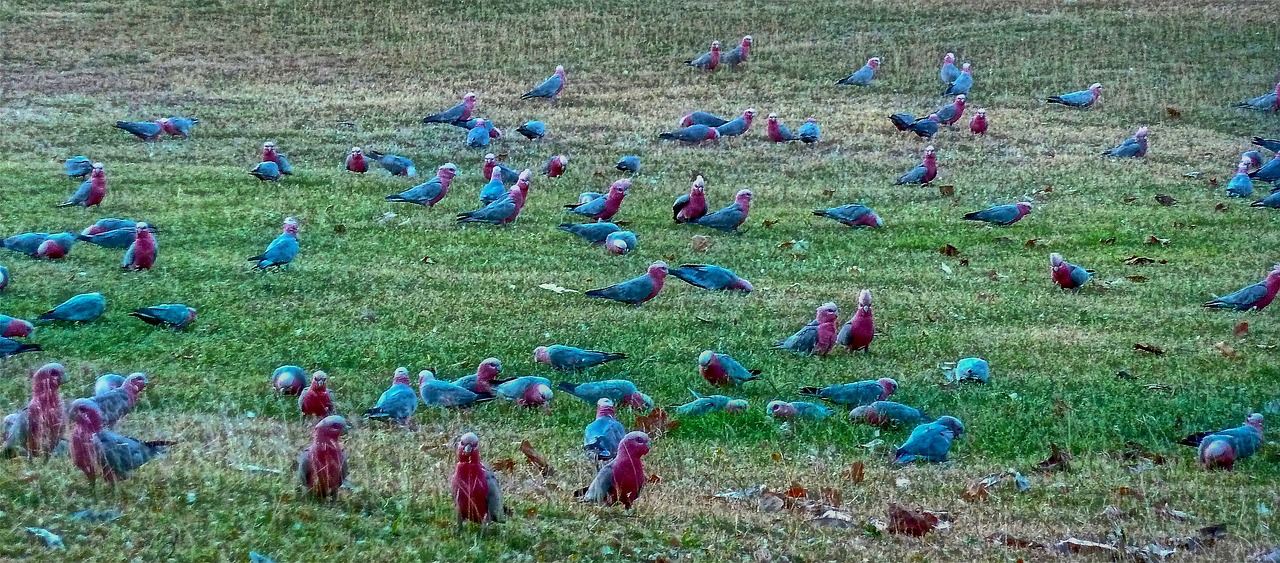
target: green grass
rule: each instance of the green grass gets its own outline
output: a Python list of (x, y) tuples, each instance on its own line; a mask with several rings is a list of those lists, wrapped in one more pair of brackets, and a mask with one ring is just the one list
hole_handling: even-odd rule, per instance
[[(1072, 535), (1100, 540), (1120, 527), (1134, 545), (1226, 521), (1230, 539), (1194, 557), (1237, 561), (1274, 542), (1277, 465), (1274, 444), (1230, 474), (1204, 474), (1173, 440), (1188, 431), (1233, 424), (1276, 398), (1276, 313), (1202, 312), (1201, 301), (1257, 281), (1276, 259), (1278, 215), (1224, 199), (1222, 191), (1250, 134), (1279, 135), (1276, 116), (1237, 112), (1230, 104), (1272, 88), (1280, 29), (1266, 9), (1212, 1), (1153, 7), (1141, 2), (718, 3), (550, 1), (490, 7), (458, 2), (391, 9), (327, 1), (167, 2), (4, 3), (0, 85), (0, 233), (81, 228), (104, 215), (142, 219), (161, 226), (159, 264), (141, 275), (119, 272), (119, 254), (83, 244), (59, 263), (0, 256), (15, 277), (0, 312), (30, 318), (77, 292), (102, 291), (109, 314), (89, 326), (43, 326), (35, 338), (47, 351), (0, 361), (0, 403), (14, 409), (28, 397), (27, 371), (50, 360), (70, 367), (66, 398), (86, 394), (97, 372), (147, 370), (154, 381), (124, 432), (182, 441), (173, 454), (142, 469), (118, 497), (94, 498), (71, 464), (7, 461), (0, 478), (0, 558), (100, 560), (242, 560), (254, 548), (286, 561), (310, 559), (473, 560), (751, 559), (830, 560), (849, 556), (919, 560), (1002, 560), (1043, 555), (985, 543), (992, 531), (1048, 542)], [(413, 434), (361, 425), (347, 440), (356, 491), (330, 506), (297, 497), (291, 478), (234, 470), (235, 462), (287, 470), (310, 434), (291, 401), (272, 397), (266, 378), (286, 362), (327, 371), (340, 411), (354, 416), (373, 403), (398, 365), (462, 376), (488, 355), (500, 357), (509, 375), (548, 372), (532, 362), (532, 348), (553, 342), (626, 352), (633, 357), (585, 377), (630, 377), (665, 406), (685, 401), (687, 387), (705, 391), (694, 361), (702, 349), (728, 351), (784, 388), (892, 375), (902, 385), (895, 399), (965, 420), (968, 432), (948, 466), (897, 469), (857, 446), (876, 436), (841, 419), (782, 432), (762, 415), (769, 386), (748, 387), (749, 415), (691, 420), (656, 443), (648, 464), (663, 480), (647, 490), (634, 515), (576, 505), (568, 495), (592, 474), (574, 448), (592, 409), (570, 397), (557, 397), (549, 417), (496, 404), (463, 414), (421, 412)], [(471, 90), (480, 92), (479, 113), (509, 131), (491, 150), (532, 168), (558, 152), (571, 155), (570, 173), (556, 181), (537, 179), (519, 223), (507, 228), (455, 227), (452, 213), (474, 209), (482, 152), (464, 149), (461, 129), (416, 123)], [(952, 528), (918, 541), (814, 527), (801, 511), (772, 513), (704, 498), (720, 490), (795, 482), (810, 488), (838, 487), (854, 519), (882, 518), (887, 500), (953, 512)], [(454, 534), (446, 481), (453, 464), (448, 441), (469, 428), (481, 433), (486, 459), (519, 458), (518, 441), (529, 438), (559, 471), (546, 479), (523, 466), (501, 476), (515, 517), (487, 538)], [(950, 196), (890, 183), (917, 160), (924, 143), (894, 131), (884, 115), (939, 107), (936, 59), (950, 49), (976, 66), (970, 109), (988, 108), (991, 136), (944, 130), (934, 141)], [(645, 165), (618, 217), (640, 235), (640, 249), (626, 257), (609, 257), (553, 229), (578, 192), (606, 187), (622, 154), (641, 154)], [(749, 278), (758, 290), (747, 297), (700, 292), (674, 279), (658, 299), (638, 309), (538, 289), (546, 281), (581, 290), (633, 277), (653, 260), (717, 263)], [(879, 333), (869, 355), (802, 358), (768, 349), (832, 299), (848, 314), (861, 287), (874, 292)], [(424, 174), (450, 160), (462, 169), (449, 196), (434, 211), (383, 202), (409, 181), (341, 172), (342, 153), (352, 145), (411, 156)], [(756, 192), (752, 217), (741, 236), (671, 226), (668, 206), (695, 172), (705, 176), (713, 209), (745, 186)], [(761, 119), (746, 137), (702, 148), (659, 144), (653, 139), (692, 108), (734, 114), (755, 106)], [(959, 498), (968, 483), (1011, 466), (1030, 473), (1052, 441), (1075, 453), (1074, 471), (1036, 479), (1033, 491), (970, 504)], [(56, 161), (79, 153), (107, 163), (111, 192), (101, 210), (53, 209), (73, 188)], [(244, 258), (260, 252), (289, 214), (301, 219), (302, 255), (287, 273), (248, 273)], [(757, 40), (747, 69), (702, 76), (678, 66), (716, 37), (729, 46), (747, 32)], [(202, 119), (191, 140), (141, 144), (109, 126), (115, 121), (182, 114)], [(173, 300), (199, 308), (199, 321), (184, 333), (156, 330), (124, 315), (133, 308)], [(817, 116), (825, 141), (809, 148), (764, 142), (763, 117), (772, 111), (792, 126)], [(1006, 230), (962, 222), (963, 213), (1028, 196), (1039, 202), (1033, 215)], [(986, 387), (942, 388), (939, 363), (971, 355), (990, 359), (995, 375)], [(809, 210), (857, 201), (876, 209), (888, 228), (856, 232), (810, 216)], [(291, 157), (299, 173), (280, 184), (260, 184), (245, 173), (268, 138)], [(1078, 294), (1060, 292), (1047, 278), (1051, 251), (1098, 271), (1097, 282)], [(1108, 162), (1096, 155), (1144, 124), (1151, 126), (1152, 152), (1141, 162)], [(558, 107), (515, 98), (564, 63), (570, 83)], [(1103, 106), (1087, 113), (1042, 105), (1042, 97), (1105, 84)], [(1108, 454), (1136, 440), (1170, 461), (1138, 474)], [(830, 85), (873, 55), (885, 59), (873, 88), (844, 90)], [(123, 508), (122, 520), (95, 527), (64, 516), (89, 506)], [(65, 536), (66, 553), (46, 552), (23, 527), (44, 526)], [(513, 129), (530, 118), (548, 122), (549, 139), (525, 143)], [(1153, 512), (1163, 498), (1197, 519), (1176, 523)], [(855, 459), (867, 463), (867, 481), (855, 485), (840, 475)], [(716, 239), (705, 255), (689, 250), (693, 233)], [(1098, 515), (1109, 504), (1134, 513), (1117, 523)], [(1124, 266), (1132, 254), (1167, 260), (1166, 265)], [(802, 257), (777, 245), (790, 239), (810, 242)], [(1241, 352), (1230, 360), (1212, 348), (1222, 340)], [(1161, 346), (1164, 356), (1133, 351), (1136, 342)], [(1116, 494), (1118, 486), (1145, 491), (1142, 500)], [(905, 438), (906, 430), (881, 435), (890, 446)], [(1251, 323), (1247, 337), (1231, 336), (1239, 321)], [(1157, 193), (1174, 195), (1176, 206), (1158, 206)]]

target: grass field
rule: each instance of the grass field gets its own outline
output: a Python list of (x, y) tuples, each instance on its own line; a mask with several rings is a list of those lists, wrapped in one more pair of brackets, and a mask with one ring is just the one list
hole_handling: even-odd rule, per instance
[[(8, 412), (28, 400), (28, 371), (51, 360), (70, 367), (64, 398), (87, 395), (96, 373), (146, 370), (153, 381), (124, 433), (180, 440), (173, 454), (144, 468), (115, 495), (94, 496), (69, 462), (4, 461), (0, 484), (0, 559), (131, 561), (244, 560), (252, 548), (279, 560), (462, 560), (997, 561), (1046, 558), (1032, 548), (995, 546), (985, 538), (998, 532), (1039, 543), (1074, 537), (1142, 546), (1224, 522), (1225, 539), (1177, 559), (1239, 561), (1277, 542), (1277, 447), (1272, 443), (1232, 473), (1203, 473), (1176, 439), (1191, 431), (1231, 426), (1278, 398), (1277, 314), (1203, 311), (1200, 302), (1255, 282), (1280, 258), (1280, 215), (1225, 198), (1223, 189), (1251, 135), (1280, 136), (1278, 116), (1231, 109), (1233, 103), (1269, 91), (1276, 79), (1280, 16), (1261, 3), (1044, 1), (707, 3), (560, 0), (486, 6), (461, 1), (387, 7), (322, 0), (46, 2), (1, 2), (0, 233), (77, 230), (104, 216), (128, 217), (159, 224), (160, 259), (151, 272), (122, 273), (119, 253), (81, 244), (63, 261), (37, 262), (9, 252), (0, 257), (15, 279), (0, 301), (2, 313), (31, 318), (76, 293), (100, 290), (109, 300), (107, 316), (87, 326), (42, 326), (34, 338), (46, 351), (0, 361), (0, 405)], [(267, 377), (281, 363), (326, 370), (340, 411), (355, 418), (385, 389), (396, 365), (462, 376), (488, 355), (502, 358), (507, 375), (550, 374), (532, 361), (532, 348), (553, 342), (619, 351), (633, 357), (577, 378), (630, 377), (664, 406), (686, 402), (686, 387), (707, 391), (695, 368), (703, 348), (731, 353), (784, 389), (891, 375), (901, 384), (895, 399), (965, 421), (967, 432), (946, 465), (894, 468), (884, 456), (909, 430), (881, 433), (885, 445), (869, 453), (874, 430), (837, 419), (782, 430), (763, 416), (769, 385), (748, 386), (749, 414), (691, 419), (656, 443), (646, 463), (657, 476), (633, 512), (576, 505), (570, 496), (593, 472), (575, 448), (593, 409), (569, 396), (557, 396), (550, 416), (494, 404), (466, 413), (420, 412), (412, 433), (362, 424), (346, 438), (354, 490), (332, 505), (301, 498), (288, 471), (310, 434), (293, 401), (272, 396)], [(469, 91), (480, 93), (478, 112), (509, 132), (492, 149), (529, 168), (560, 152), (571, 156), (570, 173), (557, 180), (536, 179), (520, 221), (509, 228), (455, 227), (452, 214), (475, 208), (482, 152), (465, 148), (462, 129), (417, 123)], [(975, 139), (962, 127), (937, 135), (941, 181), (956, 191), (890, 185), (918, 160), (925, 143), (894, 130), (885, 115), (942, 106), (936, 62), (946, 50), (975, 65), (971, 109), (987, 107), (992, 134)], [(501, 477), (513, 517), (486, 536), (455, 532), (447, 482), (454, 458), (448, 442), (469, 429), (482, 435), (485, 459), (520, 461)], [(610, 257), (556, 230), (564, 204), (617, 178), (612, 164), (623, 154), (640, 154), (645, 165), (618, 217), (640, 235), (640, 249), (625, 257)], [(585, 291), (631, 277), (653, 260), (718, 263), (753, 281), (749, 297), (702, 292), (671, 278), (661, 296), (639, 309), (539, 289), (545, 282)], [(862, 287), (874, 292), (878, 335), (869, 354), (803, 358), (768, 349), (834, 300), (847, 318)], [(461, 167), (452, 192), (434, 211), (383, 202), (411, 181), (343, 172), (340, 159), (351, 145), (411, 156), (422, 174), (449, 160)], [(751, 218), (739, 236), (672, 226), (669, 206), (695, 172), (707, 177), (709, 206), (723, 207), (744, 186), (756, 192)], [(839, 489), (853, 529), (816, 526), (811, 511), (709, 499), (713, 493), (763, 484), (783, 489)], [(735, 115), (750, 106), (760, 115), (746, 137), (690, 148), (655, 141), (691, 109)], [(111, 192), (100, 210), (54, 209), (73, 188), (57, 161), (81, 153), (106, 163)], [(887, 502), (951, 513), (951, 527), (919, 539), (867, 532), (861, 523), (884, 518)], [(286, 215), (300, 218), (302, 255), (288, 272), (248, 273), (245, 258), (261, 252)], [(717, 38), (728, 47), (745, 33), (757, 39), (747, 68), (702, 75), (680, 66)], [(191, 140), (140, 144), (110, 124), (170, 115), (200, 118)], [(199, 308), (199, 321), (183, 333), (156, 330), (124, 315), (133, 308), (177, 300)], [(775, 145), (764, 140), (764, 116), (772, 111), (793, 127), (814, 115), (825, 133), (817, 146)], [(988, 386), (941, 387), (939, 363), (973, 355), (989, 359), (995, 372)], [(886, 221), (882, 231), (854, 231), (811, 216), (810, 209), (865, 202)], [(965, 212), (1028, 197), (1037, 202), (1032, 216), (1005, 230), (960, 220)], [(264, 140), (275, 140), (298, 171), (280, 184), (262, 184), (247, 175)], [(1050, 251), (1099, 272), (1080, 294), (1059, 291), (1047, 277)], [(995, 489), (986, 501), (961, 498), (968, 484), (1012, 467), (1032, 478), (1032, 490)], [(1152, 152), (1142, 161), (1105, 161), (1097, 155), (1141, 126), (1151, 126)], [(1101, 108), (1085, 112), (1045, 106), (1041, 100), (1098, 81), (1105, 87)], [(564, 64), (570, 82), (558, 106), (516, 98)], [(873, 87), (847, 90), (832, 85), (872, 55), (885, 60)], [(1036, 473), (1052, 441), (1073, 453), (1070, 472)], [(88, 507), (122, 509), (122, 518), (106, 525), (71, 521), (66, 515)], [(529, 439), (557, 470), (547, 478), (522, 462), (519, 441)], [(1116, 457), (1131, 440), (1166, 458), (1154, 468)], [(23, 529), (41, 526), (63, 535), (67, 551), (48, 551)], [(527, 143), (513, 129), (531, 118), (548, 123), (548, 139)], [(286, 477), (236, 470), (237, 463), (284, 470)], [(694, 233), (716, 241), (705, 254), (690, 249)], [(864, 482), (847, 476), (855, 461), (866, 465)], [(1124, 266), (1136, 254), (1168, 263)], [(1159, 346), (1163, 356), (1133, 350), (1138, 342)]]

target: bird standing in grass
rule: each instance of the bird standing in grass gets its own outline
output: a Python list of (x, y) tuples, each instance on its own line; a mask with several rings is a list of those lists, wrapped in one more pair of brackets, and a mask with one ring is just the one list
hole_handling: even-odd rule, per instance
[(63, 207), (80, 206), (86, 208), (100, 205), (107, 194), (107, 182), (105, 174), (105, 166), (101, 163), (93, 163), (89, 179), (84, 181), (77, 190), (57, 207)]
[(1210, 470), (1214, 469), (1233, 470), (1235, 462), (1253, 456), (1263, 445), (1263, 415), (1254, 412), (1248, 416), (1244, 424), (1238, 427), (1208, 432), (1200, 432), (1189, 435), (1178, 443), (1197, 448), (1198, 460), (1204, 469)]
[(140, 140), (145, 141), (155, 141), (164, 133), (167, 125), (166, 118), (154, 121), (146, 122), (139, 122), (117, 121), (115, 127), (123, 130), (133, 135)]
[(749, 51), (753, 44), (753, 39), (751, 35), (747, 35), (742, 38), (737, 46), (728, 52), (722, 55), (721, 62), (728, 65), (732, 68), (734, 68), (748, 61), (749, 55)]
[(262, 270), (274, 267), (278, 269), (288, 267), (297, 256), (299, 251), (298, 231), (299, 227), (298, 221), (292, 217), (288, 217), (283, 221), (282, 233), (271, 242), (263, 253), (247, 259), (251, 262), (255, 262), (252, 270)]
[(979, 221), (1003, 227), (1016, 223), (1031, 212), (1032, 208), (1029, 202), (1018, 202), (1014, 204), (994, 206), (980, 211), (968, 213), (962, 217), (966, 220)]
[(395, 370), (391, 387), (384, 391), (374, 406), (365, 412), (365, 416), (374, 420), (380, 420), (396, 424), (401, 426), (405, 425), (415, 412), (418, 402), (418, 397), (412, 388), (408, 370), (404, 367), (400, 367)]
[(729, 355), (707, 350), (701, 353), (698, 358), (699, 373), (707, 382), (716, 387), (739, 387), (749, 381), (760, 380), (760, 370), (748, 370), (739, 362)]
[(954, 53), (949, 52), (944, 55), (940, 68), (939, 75), (943, 84), (949, 84), (954, 81), (959, 77), (960, 73), (959, 69), (954, 65), (956, 58)]
[(630, 179), (624, 178), (615, 181), (611, 184), (608, 191), (603, 197), (592, 199), (584, 203), (565, 205), (567, 212), (578, 214), (600, 221), (610, 221), (618, 211), (631, 185)]
[(721, 57), (720, 45), (719, 41), (712, 41), (709, 53), (705, 53), (694, 59), (684, 61), (684, 64), (704, 71), (712, 71), (716, 69), (719, 64)]
[(83, 323), (91, 322), (99, 318), (105, 310), (106, 304), (105, 297), (100, 293), (78, 294), (52, 309), (40, 315), (36, 320), (47, 321), (63, 321)]
[(662, 261), (655, 261), (648, 268), (646, 274), (608, 287), (588, 291), (583, 294), (590, 298), (602, 298), (638, 306), (656, 297), (662, 290), (668, 270), (667, 264)]
[(753, 291), (753, 287), (751, 283), (725, 268), (709, 264), (685, 264), (669, 272), (674, 276), (696, 287), (709, 290), (717, 290), (739, 291), (743, 293), (749, 293)]
[(541, 98), (550, 100), (554, 103), (556, 103), (567, 82), (565, 70), (563, 66), (557, 66), (552, 76), (528, 92), (522, 95), (521, 99)]
[(300, 453), (297, 463), (297, 476), (303, 488), (316, 497), (331, 499), (335, 499), (348, 474), (347, 457), (339, 441), (339, 437), (346, 434), (350, 427), (346, 419), (338, 415), (331, 415), (322, 419), (314, 426), (312, 443)]
[(537, 140), (546, 136), (546, 125), (541, 121), (530, 121), (523, 124), (516, 129), (516, 132), (519, 133), (527, 139), (532, 140)]
[(800, 419), (818, 421), (824, 420), (834, 414), (833, 410), (821, 404), (801, 401), (791, 402), (776, 400), (766, 405), (766, 415), (777, 420), (787, 420)]
[(133, 242), (128, 248), (123, 258), (122, 265), (123, 269), (132, 271), (147, 270), (152, 268), (158, 256), (158, 246), (150, 228), (146, 223), (139, 223), (135, 225), (135, 238)]
[(836, 82), (836, 85), (846, 85), (867, 86), (871, 84), (879, 65), (882, 60), (878, 57), (872, 57), (859, 69), (848, 76)]
[(919, 460), (933, 462), (941, 462), (946, 461), (953, 441), (961, 437), (964, 431), (964, 425), (956, 418), (949, 416), (944, 416), (932, 422), (917, 426), (912, 432), (905, 443), (896, 450), (894, 457), (894, 464), (904, 464)]
[(536, 362), (544, 364), (560, 371), (577, 371), (599, 366), (611, 362), (626, 359), (626, 354), (583, 349), (564, 345), (553, 345), (549, 346), (539, 346), (534, 349), (534, 358)]
[(717, 128), (706, 125), (698, 124), (694, 124), (674, 131), (661, 133), (658, 138), (665, 140), (670, 140), (684, 142), (690, 144), (696, 144), (708, 140), (712, 140), (720, 138), (720, 133)]
[(938, 171), (936, 159), (936, 149), (932, 145), (925, 147), (923, 161), (918, 165), (901, 176), (895, 181), (895, 185), (909, 184), (924, 185), (933, 181), (937, 176)]
[(1050, 257), (1051, 271), (1051, 276), (1054, 282), (1058, 284), (1062, 289), (1072, 289), (1077, 290), (1091, 279), (1093, 272), (1082, 267), (1065, 261), (1060, 253), (1051, 253)]
[(1046, 101), (1051, 104), (1058, 104), (1070, 107), (1079, 108), (1091, 108), (1101, 99), (1102, 83), (1093, 83), (1085, 90), (1077, 91), (1057, 96), (1050, 96)]
[(625, 427), (616, 419), (614, 403), (610, 398), (602, 397), (597, 400), (596, 418), (584, 428), (583, 448), (599, 460), (611, 460), (618, 452), (618, 447), (626, 434)]
[(196, 320), (197, 310), (184, 304), (161, 304), (155, 306), (140, 308), (128, 314), (149, 324), (158, 326), (162, 325), (175, 330), (181, 330)]
[(334, 407), (332, 399), (327, 387), (327, 376), (326, 372), (318, 370), (312, 374), (311, 382), (304, 391), (300, 394), (298, 402), (300, 412), (305, 416), (321, 418), (334, 414)]
[(1236, 107), (1257, 111), (1272, 112), (1280, 111), (1280, 82), (1277, 82), (1273, 91), (1269, 93), (1253, 98), (1237, 104)]
[(307, 373), (301, 367), (290, 365), (285, 365), (279, 367), (274, 370), (271, 377), (271, 381), (274, 392), (278, 394), (295, 395), (299, 395), (308, 385), (308, 380)]
[(716, 128), (719, 137), (735, 137), (745, 134), (751, 127), (756, 111), (754, 108), (747, 108), (740, 116)]
[(541, 173), (545, 176), (552, 179), (562, 176), (567, 170), (567, 166), (570, 158), (566, 155), (554, 155), (543, 164)]
[(458, 121), (465, 121), (470, 120), (478, 97), (473, 91), (465, 94), (460, 103), (443, 111), (422, 118), (422, 123), (450, 123)]
[(54, 450), (62, 439), (65, 427), (64, 408), (59, 389), (65, 378), (65, 368), (59, 363), (49, 363), (34, 371), (31, 376), (31, 398), (25, 408), (4, 418), (2, 454), (6, 457), (16, 455), (47, 458)]
[(951, 96), (969, 93), (974, 83), (971, 71), (971, 67), (970, 63), (964, 63), (961, 67), (959, 76), (952, 81), (942, 95), (947, 96)]
[(677, 223), (686, 223), (697, 220), (705, 215), (708, 209), (705, 197), (705, 179), (699, 174), (694, 180), (687, 195), (677, 197), (673, 205), (673, 220)]
[(969, 124), (971, 133), (979, 135), (985, 135), (989, 126), (985, 109), (979, 108), (971, 119)]
[(352, 172), (363, 174), (368, 171), (368, 162), (364, 155), (362, 147), (352, 147), (348, 152), (345, 161), (345, 169)]
[(883, 222), (873, 210), (861, 204), (849, 204), (841, 206), (825, 209), (813, 210), (812, 215), (828, 218), (850, 227), (861, 227), (878, 228), (883, 227)]
[(102, 413), (91, 399), (76, 399), (71, 406), (71, 415), (75, 424), (70, 441), (70, 450), (72, 461), (94, 485), (98, 476), (112, 486), (116, 481), (128, 479), (135, 470), (166, 451), (168, 446), (174, 445), (172, 441), (141, 441), (115, 433), (104, 428)]
[(1242, 311), (1253, 309), (1260, 311), (1267, 307), (1274, 299), (1280, 288), (1280, 263), (1261, 281), (1227, 295), (1213, 299), (1203, 304), (1205, 308), (1231, 309)]
[(434, 178), (397, 194), (386, 196), (386, 201), (411, 203), (428, 207), (433, 207), (447, 195), (453, 179), (457, 173), (458, 169), (454, 163), (450, 162), (439, 167)]
[(628, 510), (636, 502), (643, 487), (647, 480), (641, 458), (650, 452), (651, 440), (646, 432), (634, 431), (625, 435), (618, 447), (618, 452), (614, 459), (598, 471), (593, 481), (580, 498), (585, 502), (591, 502), (608, 506), (620, 503)]
[(805, 123), (801, 125), (797, 131), (798, 136), (801, 141), (806, 144), (811, 144), (820, 140), (820, 128), (815, 118), (810, 117), (806, 119)]
[(1138, 158), (1145, 157), (1148, 149), (1148, 128), (1144, 126), (1138, 129), (1132, 138), (1127, 139), (1117, 146), (1102, 153), (1103, 156), (1115, 158)]
[(797, 393), (802, 396), (817, 397), (848, 408), (868, 405), (874, 402), (886, 400), (897, 391), (898, 385), (893, 378), (880, 378), (876, 380), (867, 380), (843, 384), (832, 385), (820, 388), (816, 387), (803, 387)]
[(461, 531), (463, 521), (470, 521), (482, 525), (492, 522), (501, 522), (504, 513), (501, 489), (496, 474), (480, 461), (479, 440), (478, 435), (469, 432), (460, 437), (457, 446), (457, 464), (450, 480), (450, 486), (456, 510), (457, 531)]
[(641, 160), (639, 156), (633, 155), (628, 155), (619, 158), (618, 162), (615, 165), (615, 169), (622, 172), (627, 172), (634, 175), (639, 173), (641, 165)]
[(836, 338), (837, 344), (844, 346), (851, 352), (859, 350), (869, 352), (869, 346), (874, 337), (874, 322), (872, 308), (871, 295), (869, 289), (862, 289), (859, 295), (857, 308), (854, 315), (843, 325)]
[(776, 113), (770, 113), (767, 119), (766, 130), (766, 134), (771, 141), (778, 143), (796, 141), (800, 138), (790, 130), (786, 125), (779, 122), (778, 117)]
[(736, 232), (741, 225), (747, 220), (750, 212), (753, 195), (752, 190), (744, 189), (736, 193), (734, 202), (726, 207), (688, 222), (724, 232)]
[(815, 320), (807, 324), (794, 334), (773, 348), (782, 349), (801, 354), (824, 356), (830, 351), (834, 344), (837, 336), (838, 308), (834, 303), (827, 302), (817, 308)]

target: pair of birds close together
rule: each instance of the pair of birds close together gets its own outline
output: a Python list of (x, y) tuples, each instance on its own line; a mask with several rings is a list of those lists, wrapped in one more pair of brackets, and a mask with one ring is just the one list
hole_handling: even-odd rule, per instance
[(732, 68), (736, 68), (741, 64), (747, 62), (751, 48), (754, 42), (752, 36), (748, 35), (743, 37), (735, 48), (726, 53), (721, 53), (721, 45), (718, 40), (712, 41), (709, 51), (693, 59), (684, 61), (683, 64), (704, 71), (714, 71), (722, 62)]

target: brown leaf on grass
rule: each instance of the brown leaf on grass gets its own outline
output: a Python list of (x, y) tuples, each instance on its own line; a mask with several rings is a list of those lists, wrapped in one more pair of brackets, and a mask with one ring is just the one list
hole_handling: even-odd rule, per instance
[(534, 449), (529, 440), (522, 440), (518, 449), (526, 456), (527, 463), (537, 466), (542, 474), (547, 476), (554, 475), (554, 470), (549, 464), (543, 456)]
[(955, 194), (955, 189), (954, 185), (940, 185), (938, 189), (940, 196), (945, 197), (953, 197)]
[(796, 240), (790, 240), (779, 243), (776, 248), (784, 249), (791, 248), (796, 244)]
[(1165, 111), (1167, 116), (1174, 119), (1180, 119), (1182, 116), (1182, 111), (1177, 108), (1170, 106), (1166, 106)]
[(1145, 493), (1138, 489), (1134, 489), (1130, 487), (1122, 486), (1116, 489), (1115, 492), (1120, 496), (1126, 496), (1135, 498), (1140, 500), (1145, 498)]
[(803, 498), (807, 495), (807, 490), (797, 482), (793, 481), (789, 488), (785, 492), (785, 496), (792, 498)]
[(759, 512), (780, 512), (784, 507), (786, 502), (782, 496), (771, 492), (761, 494), (758, 505)]
[(969, 484), (965, 491), (961, 495), (964, 500), (968, 502), (974, 502), (985, 501), (989, 498), (989, 494), (987, 480), (983, 479)]
[(1065, 401), (1058, 397), (1052, 397), (1052, 404), (1053, 402), (1052, 412), (1059, 418), (1063, 417), (1066, 413), (1071, 411), (1072, 409)]
[(939, 249), (940, 253), (946, 256), (957, 256), (960, 252), (956, 247), (950, 244), (946, 244), (945, 246)]
[(928, 512), (909, 510), (895, 503), (890, 503), (887, 513), (888, 519), (888, 531), (893, 534), (907, 535), (919, 537), (926, 534), (937, 526), (939, 521), (938, 517)]
[(339, 223), (334, 225), (333, 229), (335, 234), (343, 234), (346, 232), (346, 228), (344, 224)]
[(1107, 246), (1115, 244), (1117, 238), (1113, 237), (1108, 238), (1100, 239), (1099, 244), (1103, 246)]
[(865, 464), (861, 461), (855, 461), (842, 472), (841, 476), (853, 484), (857, 484), (863, 482), (865, 479)]
[(1124, 278), (1131, 282), (1138, 283), (1142, 283), (1150, 280), (1148, 278), (1141, 275), (1131, 275)]
[(1151, 245), (1157, 245), (1164, 246), (1169, 244), (1170, 240), (1168, 239), (1159, 238), (1153, 235), (1149, 235), (1149, 236), (1146, 240), (1146, 244)]
[(1233, 336), (1238, 338), (1243, 337), (1247, 335), (1249, 331), (1249, 323), (1246, 321), (1242, 321), (1236, 325), (1233, 329)]
[(510, 472), (514, 470), (516, 463), (513, 458), (506, 458), (491, 463), (491, 467), (495, 470)]
[(698, 252), (700, 253), (708, 251), (715, 243), (714, 239), (705, 235), (694, 235), (691, 240), (691, 248), (694, 252)]
[[(1217, 177), (1213, 177), (1208, 179), (1208, 184), (1211, 186), (1216, 186), (1219, 184), (1219, 180)], [(1225, 208), (1225, 204), (1218, 204), (1221, 205)]]
[(1159, 383), (1144, 385), (1144, 389), (1151, 391), (1171, 391), (1174, 389), (1171, 385)]
[(661, 408), (656, 408), (647, 415), (640, 415), (635, 418), (635, 424), (637, 428), (647, 433), (652, 437), (658, 437), (679, 427), (680, 421), (669, 421), (667, 412)]
[(1129, 195), (1122, 197), (1122, 201), (1125, 203), (1132, 203), (1137, 201), (1138, 197), (1130, 195)]
[(1178, 521), (1186, 521), (1194, 518), (1189, 513), (1172, 508), (1169, 504), (1169, 500), (1165, 499), (1158, 502), (1153, 507), (1156, 514), (1162, 517)]
[(1145, 265), (1151, 264), (1157, 262), (1151, 258), (1134, 255), (1123, 261), (1123, 264), (1130, 266)]
[(1039, 243), (1039, 239), (1028, 239), (1024, 244), (1024, 246), (1030, 248), (1034, 247)]
[(1216, 212), (1226, 212), (1229, 208), (1226, 203), (1219, 203), (1215, 205), (1214, 210)]
[(1138, 343), (1133, 346), (1135, 350), (1148, 352), (1157, 355), (1162, 355), (1166, 352), (1161, 348), (1151, 344), (1142, 343)]
[(831, 507), (841, 507), (843, 499), (841, 490), (833, 487), (822, 487), (820, 491), (823, 503)]
[(1125, 449), (1118, 454), (1120, 458), (1127, 461), (1133, 461), (1143, 459), (1149, 460), (1155, 465), (1162, 465), (1166, 461), (1162, 455), (1157, 453), (1151, 452), (1143, 444), (1133, 441), (1127, 441), (1125, 445)]
[(1162, 206), (1172, 206), (1176, 204), (1177, 200), (1170, 196), (1166, 194), (1157, 194), (1154, 199)]
[(771, 228), (779, 222), (778, 220), (773, 220), (767, 219), (762, 221), (762, 226), (765, 228)]
[(433, 264), (436, 262), (429, 256), (424, 256), (420, 261), (421, 263), (428, 264)]
[(1224, 341), (1221, 341), (1214, 344), (1213, 348), (1225, 358), (1232, 360), (1240, 359), (1241, 354), (1231, 346)]
[(831, 197), (834, 195), (835, 191), (834, 189), (824, 189), (822, 192), (823, 197)]
[(657, 484), (662, 481), (661, 477), (655, 473), (651, 473), (646, 479), (647, 484)]
[(969, 259), (965, 258), (963, 258), (959, 260), (958, 265), (962, 267), (967, 267), (971, 264), (970, 263)]
[(1059, 471), (1067, 471), (1069, 468), (1071, 456), (1069, 452), (1061, 448), (1056, 443), (1050, 443), (1051, 452), (1049, 457), (1036, 465), (1037, 469), (1044, 472)]
[(1042, 543), (1014, 537), (1004, 532), (997, 532), (987, 536), (986, 539), (996, 545), (1000, 545), (1020, 549), (1033, 549), (1042, 550), (1048, 547)]
[(772, 461), (776, 462), (780, 462), (784, 459), (781, 453), (775, 452), (770, 455)]

